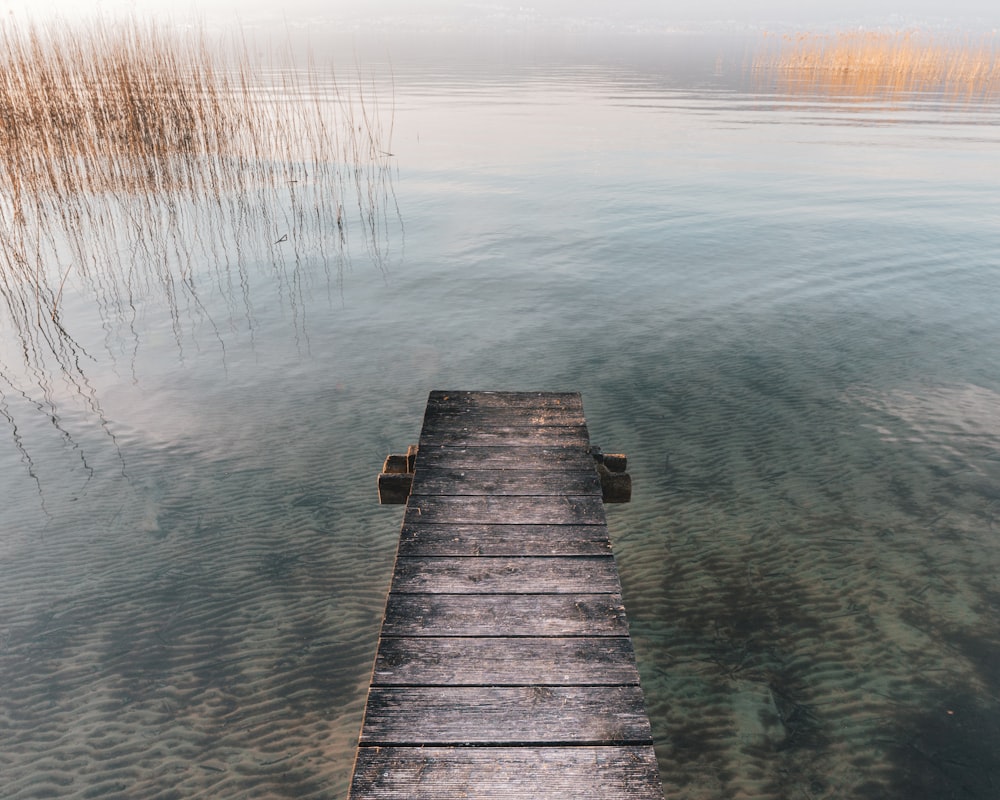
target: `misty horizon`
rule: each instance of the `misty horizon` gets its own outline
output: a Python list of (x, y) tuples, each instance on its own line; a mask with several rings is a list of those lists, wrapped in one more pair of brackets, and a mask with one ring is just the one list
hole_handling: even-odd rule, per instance
[(259, 0), (211, 0), (207, 2), (174, 3), (163, 0), (105, 0), (83, 8), (71, 0), (51, 0), (29, 3), (24, 0), (1, 0), (0, 11), (7, 18), (36, 19), (131, 15), (200, 20), (209, 23), (238, 22), (251, 27), (280, 21), (288, 27), (314, 27), (347, 31), (402, 30), (413, 32), (469, 31), (526, 32), (538, 31), (679, 32), (800, 29), (821, 30), (858, 27), (900, 29), (905, 28), (951, 29), (986, 32), (1000, 28), (1000, 6), (980, 0), (955, 1), (943, 9), (940, 3), (917, 0), (904, 4), (850, 0), (830, 6), (777, 0), (749, 5), (723, 0), (672, 3), (668, 6), (649, 0), (624, 0), (614, 3), (596, 0), (537, 0), (533, 3), (512, 2), (459, 2), (455, 0), (434, 0), (417, 4), (406, 0), (290, 0), (281, 4)]

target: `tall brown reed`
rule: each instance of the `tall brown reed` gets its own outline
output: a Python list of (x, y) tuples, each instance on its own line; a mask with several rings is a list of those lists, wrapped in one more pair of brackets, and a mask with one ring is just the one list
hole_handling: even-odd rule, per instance
[[(388, 151), (377, 101), (363, 92), (343, 92), (332, 71), (323, 74), (312, 61), (302, 71), (278, 55), (268, 64), (255, 62), (242, 39), (210, 43), (202, 31), (180, 35), (161, 25), (133, 20), (122, 23), (97, 22), (77, 27), (65, 23), (0, 26), (0, 180), (5, 188), (0, 198), (0, 216), (6, 229), (0, 247), (0, 276), (8, 313), (23, 336), (41, 336), (50, 350), (66, 331), (59, 328), (60, 299), (67, 280), (159, 282), (169, 293), (177, 278), (188, 278), (196, 258), (214, 261), (251, 248), (258, 241), (276, 242), (283, 230), (301, 254), (312, 245), (328, 259), (331, 242), (342, 256), (348, 229), (348, 195), (353, 193), (361, 230), (367, 232), (366, 246), (378, 253), (391, 189)], [(142, 265), (122, 256), (123, 251), (142, 254)]]
[(182, 349), (184, 316), (207, 322), (217, 335), (235, 320), (214, 321), (201, 300), (207, 284), (227, 296), (231, 311), (243, 304), (247, 324), (252, 326), (251, 265), (270, 264), (284, 296), (295, 302), (303, 284), (297, 271), (304, 261), (320, 259), (326, 272), (349, 259), (352, 232), (379, 266), (385, 262), (394, 197), (390, 171), (391, 117), (387, 133), (374, 80), (339, 82), (332, 67), (296, 66), (290, 52), (278, 49), (259, 59), (240, 35), (211, 41), (205, 33), (132, 20), (83, 24), (0, 24), (0, 331), (19, 342), (24, 361), (21, 370), (0, 361), (0, 400), (10, 391), (48, 398), (57, 375), (70, 382), (96, 411), (96, 397), (81, 366), (87, 355), (66, 314), (65, 296), (91, 297), (105, 329), (119, 329), (139, 344), (133, 323), (139, 300), (156, 294), (170, 312), (178, 348)]
[(996, 38), (992, 36), (939, 36), (917, 31), (888, 33), (855, 31), (826, 35), (803, 33), (792, 35), (767, 35), (753, 62), (753, 70), (757, 76), (776, 83), (782, 92), (815, 92), (855, 97), (898, 97), (906, 94), (936, 92), (950, 99), (976, 100), (993, 99), (1000, 95), (1000, 55)]

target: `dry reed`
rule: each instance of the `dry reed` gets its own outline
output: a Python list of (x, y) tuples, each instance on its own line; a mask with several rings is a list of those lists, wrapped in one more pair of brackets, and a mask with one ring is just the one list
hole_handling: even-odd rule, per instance
[[(64, 368), (75, 363), (81, 353), (61, 320), (61, 302), (68, 280), (92, 288), (103, 314), (125, 319), (134, 313), (135, 294), (158, 288), (176, 319), (181, 302), (202, 311), (192, 272), (211, 264), (221, 286), (234, 262), (244, 286), (247, 257), (279, 264), (317, 255), (325, 262), (345, 257), (350, 230), (358, 230), (378, 264), (383, 262), (392, 194), (386, 139), (375, 89), (343, 91), (331, 68), (323, 73), (311, 60), (305, 69), (294, 68), (290, 54), (272, 54), (266, 63), (250, 58), (251, 49), (239, 38), (211, 43), (201, 31), (179, 33), (159, 24), (130, 21), (115, 23), (0, 25), (0, 180), (5, 188), (0, 197), (0, 284), (5, 310), (28, 358), (52, 354)], [(288, 247), (277, 247), (283, 233)]]
[(805, 33), (794, 35), (766, 35), (764, 44), (753, 61), (754, 74), (775, 83), (779, 90), (787, 92), (811, 92), (852, 97), (897, 97), (917, 93), (938, 93), (950, 99), (979, 100), (994, 98), (1000, 93), (1000, 56), (995, 38), (990, 36), (938, 37), (922, 32), (911, 31), (898, 33), (852, 32), (824, 35)]
[[(112, 364), (130, 360), (133, 379), (141, 336), (136, 327), (142, 309), (154, 304), (167, 309), (180, 358), (193, 331), (210, 331), (225, 357), (224, 332), (238, 328), (255, 330), (254, 292), (274, 285), (283, 304), (301, 305), (318, 261), (326, 282), (350, 260), (352, 234), (380, 268), (386, 263), (390, 231), (402, 231), (389, 171), (392, 119), (386, 128), (374, 80), (351, 79), (344, 90), (331, 68), (297, 67), (288, 49), (257, 59), (241, 36), (210, 42), (202, 31), (181, 31), (141, 21), (17, 25), (9, 20), (0, 24), (0, 330), (6, 345), (0, 357), (0, 409), (30, 475), (39, 483), (15, 408), (37, 411), (90, 467), (64, 422), (57, 398), (71, 394), (110, 436), (111, 431), (84, 365), (93, 359), (78, 331), (104, 330), (103, 345)], [(305, 318), (293, 308), (295, 326)]]

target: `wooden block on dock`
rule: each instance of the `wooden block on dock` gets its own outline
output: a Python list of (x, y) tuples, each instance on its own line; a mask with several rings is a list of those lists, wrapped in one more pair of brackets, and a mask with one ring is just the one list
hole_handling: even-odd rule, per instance
[(383, 472), (378, 475), (377, 485), (380, 504), (405, 504), (411, 492), (413, 475), (409, 473), (401, 473)]
[(596, 464), (596, 471), (599, 477), (603, 503), (626, 503), (631, 501), (632, 484), (630, 475), (625, 472), (612, 472), (604, 463)]

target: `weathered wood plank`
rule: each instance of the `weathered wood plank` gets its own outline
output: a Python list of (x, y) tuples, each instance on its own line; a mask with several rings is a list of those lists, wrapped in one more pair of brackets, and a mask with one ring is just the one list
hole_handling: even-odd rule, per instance
[(581, 408), (575, 409), (559, 407), (527, 408), (467, 408), (442, 408), (428, 409), (424, 418), (424, 427), (431, 423), (437, 426), (445, 424), (461, 427), (475, 426), (489, 429), (498, 426), (526, 427), (549, 426), (583, 426), (586, 422)]
[(397, 555), (404, 557), (429, 556), (546, 556), (607, 555), (611, 553), (611, 544), (606, 526), (596, 525), (465, 525), (416, 522), (405, 523), (402, 527)]
[(552, 558), (462, 557), (397, 558), (391, 591), (403, 593), (485, 594), (621, 593), (620, 584), (613, 558), (605, 557)]
[(442, 496), (410, 495), (403, 520), (407, 524), (420, 522), (429, 523), (470, 524), (581, 524), (606, 525), (606, 518), (601, 496), (598, 494), (554, 497), (522, 496)]
[(645, 713), (641, 691), (635, 686), (565, 687), (534, 686), (523, 687), (374, 687), (370, 689), (360, 745), (445, 745), (634, 744), (651, 744), (651, 731)]
[(602, 489), (600, 477), (593, 467), (588, 470), (556, 471), (540, 472), (536, 470), (501, 469), (467, 469), (455, 468), (431, 470), (422, 470), (415, 475), (410, 493), (422, 495), (461, 496), (489, 495), (498, 496), (547, 496), (601, 494)]
[(361, 748), (358, 752), (351, 795), (390, 800), (584, 800), (664, 800), (654, 751), (651, 746), (582, 746), (566, 748), (446, 748), (432, 747), (410, 748)]
[(447, 391), (435, 390), (430, 392), (427, 403), (427, 409), (507, 408), (568, 408), (583, 411), (582, 396), (578, 393), (536, 392), (492, 392), (470, 391)]
[(388, 686), (510, 686), (638, 685), (639, 679), (630, 640), (626, 637), (589, 637), (555, 638), (546, 637), (462, 638), (396, 638), (383, 636), (378, 649), (371, 685)]
[(547, 446), (572, 447), (585, 449), (590, 446), (586, 426), (540, 426), (528, 428), (517, 426), (499, 426), (486, 428), (477, 426), (455, 426), (444, 423), (438, 425), (433, 422), (427, 422), (421, 433), (421, 445), (457, 446), (462, 445), (468, 446), (541, 447)]
[(415, 462), (416, 471), (441, 468), (460, 469), (482, 469), (557, 470), (576, 468), (581, 471), (594, 468), (594, 459), (585, 449), (542, 446), (524, 446), (515, 448), (489, 445), (469, 446), (450, 446), (422, 443)]
[(382, 628), (382, 636), (593, 636), (621, 636), (629, 634), (624, 606), (620, 594), (489, 595), (409, 594), (389, 593)]

